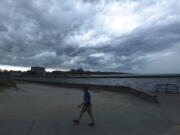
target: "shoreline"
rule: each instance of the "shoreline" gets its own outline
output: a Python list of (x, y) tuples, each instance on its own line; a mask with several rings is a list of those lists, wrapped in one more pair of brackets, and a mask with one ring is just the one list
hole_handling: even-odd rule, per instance
[(57, 86), (61, 86), (69, 88), (80, 88), (87, 87), (95, 89), (100, 89), (106, 91), (114, 92), (119, 93), (126, 93), (137, 97), (149, 102), (155, 103), (159, 103), (158, 98), (158, 96), (157, 95), (148, 93), (141, 91), (138, 90), (127, 86), (116, 86), (104, 85), (88, 84), (72, 83), (53, 82), (44, 81), (26, 80), (17, 79), (17, 80), (22, 81), (35, 83), (40, 84), (48, 84), (52, 86), (53, 85)]
[(150, 93), (154, 93), (156, 90), (156, 85), (159, 84), (172, 84), (176, 85), (179, 90), (180, 88), (180, 81), (179, 83), (180, 78), (176, 77), (170, 78), (133, 78), (109, 78), (111, 77), (106, 78), (98, 77), (100, 78), (96, 78), (90, 77), (92, 78), (84, 77), (78, 77), (70, 78), (66, 77), (58, 78), (36, 77), (12, 77), (12, 79), (26, 80), (41, 81), (48, 82), (65, 83), (72, 83), (83, 84), (100, 85), (117, 86), (125, 86), (133, 88), (139, 90), (143, 92)]
[[(35, 77), (51, 78), (180, 78), (180, 74), (143, 74), (139, 75), (141, 74), (131, 75), (132, 74), (128, 75), (82, 75), (72, 76), (74, 75), (70, 76), (22, 76), (22, 78), (25, 77), (33, 77), (37, 78)], [(12, 78), (14, 78), (13, 76)]]

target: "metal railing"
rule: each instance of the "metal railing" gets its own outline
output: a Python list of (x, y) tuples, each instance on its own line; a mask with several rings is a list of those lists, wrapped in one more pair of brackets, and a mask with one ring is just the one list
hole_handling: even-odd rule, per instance
[(178, 94), (179, 92), (179, 87), (175, 84), (156, 84), (155, 88), (155, 92), (158, 93), (174, 93)]

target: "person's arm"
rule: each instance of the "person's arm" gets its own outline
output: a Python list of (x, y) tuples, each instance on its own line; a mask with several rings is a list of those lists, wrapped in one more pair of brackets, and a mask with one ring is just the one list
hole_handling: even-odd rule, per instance
[(83, 107), (84, 103), (83, 101), (79, 106), (78, 104), (78, 108), (81, 108), (82, 105)]

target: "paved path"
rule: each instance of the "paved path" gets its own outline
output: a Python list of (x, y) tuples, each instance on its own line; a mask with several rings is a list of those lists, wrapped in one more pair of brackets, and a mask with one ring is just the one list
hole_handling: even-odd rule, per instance
[(171, 95), (161, 94), (163, 95), (159, 95), (159, 99), (161, 104), (160, 105), (161, 108), (167, 117), (170, 125), (170, 128), (168, 132), (162, 135), (180, 135), (180, 105), (179, 107), (180, 99), (180, 95), (178, 94), (169, 94)]
[(89, 119), (87, 115), (84, 116), (84, 118), (79, 125), (74, 125), (72, 121), (79, 113), (79, 109), (76, 108), (77, 104), (82, 101), (82, 91), (76, 89), (60, 88), (56, 87), (33, 84), (19, 84), (20, 91), (14, 92), (10, 90), (6, 93), (0, 94), (0, 135), (68, 135), (110, 135), (162, 135), (166, 133), (170, 130), (169, 120), (168, 120), (167, 116), (161, 108), (160, 105), (146, 102), (136, 97), (131, 96), (131, 95), (106, 92), (92, 91), (93, 109), (97, 125), (94, 127), (88, 127)]

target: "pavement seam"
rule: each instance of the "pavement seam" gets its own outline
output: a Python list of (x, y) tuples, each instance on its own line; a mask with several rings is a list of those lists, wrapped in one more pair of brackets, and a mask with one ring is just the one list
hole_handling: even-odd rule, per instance
[(36, 122), (36, 120), (33, 120), (32, 124), (29, 129), (27, 133), (27, 135), (30, 135), (33, 128)]

